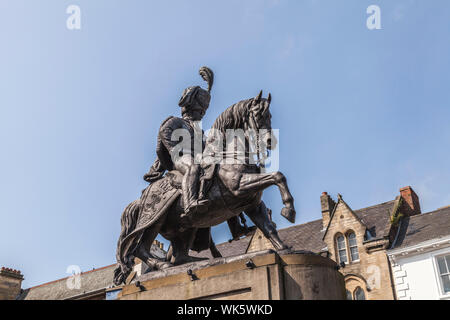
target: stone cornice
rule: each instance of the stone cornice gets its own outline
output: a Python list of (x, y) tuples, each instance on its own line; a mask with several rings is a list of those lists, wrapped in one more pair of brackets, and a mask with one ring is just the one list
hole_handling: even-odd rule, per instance
[(385, 238), (376, 238), (378, 239), (374, 239), (366, 241), (363, 242), (363, 245), (367, 253), (368, 253), (380, 250), (384, 250), (388, 248), (389, 244), (389, 239)]

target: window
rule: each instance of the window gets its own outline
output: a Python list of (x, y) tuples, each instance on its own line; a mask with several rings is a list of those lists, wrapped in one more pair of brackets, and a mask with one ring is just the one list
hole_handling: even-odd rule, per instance
[(359, 256), (356, 238), (356, 236), (354, 232), (352, 232), (347, 235), (348, 239), (349, 249), (351, 260), (352, 261), (357, 261), (359, 260)]
[(347, 258), (346, 243), (345, 238), (343, 235), (339, 235), (336, 240), (337, 241), (337, 245), (339, 260), (340, 263), (345, 262), (343, 263), (347, 263)]
[(348, 290), (346, 290), (346, 299), (349, 300), (353, 300), (351, 292)]
[(446, 294), (450, 293), (450, 255), (445, 255), (447, 256), (443, 256), (437, 257), (437, 259), (438, 269), (442, 287), (443, 293)]
[(336, 242), (338, 261), (340, 263), (344, 262), (345, 264), (349, 260), (347, 257), (349, 254), (350, 261), (359, 261), (359, 255), (357, 243), (356, 235), (353, 231), (349, 231), (346, 236), (339, 234), (336, 237)]
[(365, 300), (365, 295), (364, 290), (359, 287), (357, 287), (354, 292), (354, 300)]

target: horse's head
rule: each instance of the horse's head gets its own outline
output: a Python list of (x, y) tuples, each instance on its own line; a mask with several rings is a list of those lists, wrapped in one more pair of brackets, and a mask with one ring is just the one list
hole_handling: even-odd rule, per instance
[[(226, 137), (229, 130), (242, 130), (247, 133), (246, 138), (251, 136), (251, 140), (256, 143), (256, 147), (259, 153), (265, 150), (275, 150), (278, 141), (272, 131), (270, 107), (271, 101), (270, 93), (267, 98), (262, 98), (262, 90), (257, 97), (243, 100), (229, 107), (216, 119), (208, 136), (207, 144), (218, 143), (220, 146), (222, 140), (216, 137)], [(235, 133), (240, 131), (235, 131)]]
[(249, 109), (248, 129), (254, 130), (259, 135), (259, 140), (266, 145), (269, 150), (274, 150), (277, 144), (277, 140), (275, 136), (272, 132), (271, 121), (272, 116), (270, 112), (271, 96), (270, 92), (267, 98), (262, 98), (262, 89), (257, 97), (253, 98)]

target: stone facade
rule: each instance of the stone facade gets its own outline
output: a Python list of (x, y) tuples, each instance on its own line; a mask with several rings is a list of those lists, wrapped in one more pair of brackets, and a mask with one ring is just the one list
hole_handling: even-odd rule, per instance
[(251, 253), (266, 250), (275, 250), (275, 248), (271, 242), (265, 237), (260, 229), (257, 229), (255, 233), (253, 235), (249, 243), (246, 253)]
[[(343, 199), (339, 194), (338, 199), (335, 203), (327, 193), (323, 193), (321, 199), (324, 233), (323, 240), (327, 246), (329, 256), (341, 265), (341, 271), (345, 278), (348, 297), (352, 299), (388, 300), (396, 299), (396, 294), (391, 267), (386, 251), (393, 246), (399, 230), (398, 225), (403, 218), (421, 214), (419, 199), (417, 195), (411, 187), (400, 188), (400, 195), (393, 201), (360, 210), (359, 214), (355, 213)], [(330, 214), (330, 206), (334, 206)]]
[[(340, 270), (344, 276), (346, 284), (346, 289), (349, 291), (353, 298), (358, 287), (363, 290), (366, 299), (394, 299), (393, 288), (391, 281), (390, 270), (390, 266), (385, 251), (388, 241), (384, 240), (380, 241), (379, 246), (371, 247), (366, 243), (367, 237), (367, 228), (364, 223), (340, 197), (328, 225), (323, 239), (327, 246), (330, 258), (339, 263), (343, 263)], [(349, 249), (349, 235), (353, 233), (355, 236), (357, 252), (359, 252), (353, 259)], [(345, 248), (340, 250), (345, 253), (345, 257), (344, 262), (339, 258), (337, 237), (343, 237)]]

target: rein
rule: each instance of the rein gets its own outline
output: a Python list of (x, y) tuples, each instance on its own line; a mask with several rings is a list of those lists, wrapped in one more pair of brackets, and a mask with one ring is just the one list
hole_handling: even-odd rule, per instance
[[(260, 130), (259, 126), (255, 119), (254, 114), (251, 110), (250, 113), (249, 117), (250, 123), (250, 128), (254, 130), (256, 132), (256, 136), (253, 137), (253, 141), (256, 145), (257, 165), (260, 167), (265, 168), (265, 161), (268, 157), (269, 152), (267, 149), (267, 155), (263, 155), (260, 149), (260, 137), (259, 139)], [(248, 124), (249, 123), (245, 122), (245, 126), (247, 127), (244, 131), (246, 132), (247, 137), (250, 142), (251, 136), (248, 134)]]

